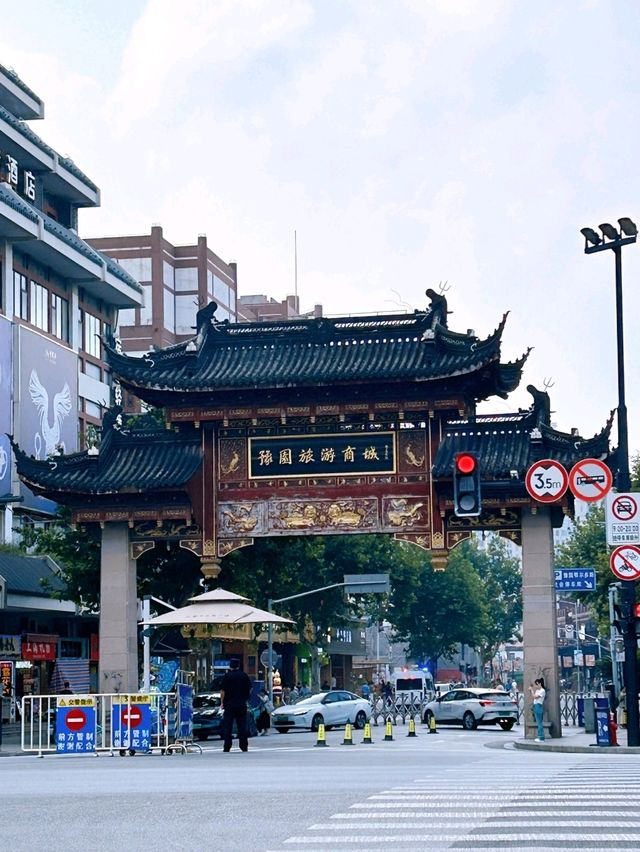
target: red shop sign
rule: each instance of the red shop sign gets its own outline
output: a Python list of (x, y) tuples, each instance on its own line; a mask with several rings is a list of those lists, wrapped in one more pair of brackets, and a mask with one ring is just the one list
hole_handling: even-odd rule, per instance
[(22, 660), (40, 661), (44, 660), (55, 661), (57, 656), (57, 643), (49, 641), (24, 641), (22, 644)]

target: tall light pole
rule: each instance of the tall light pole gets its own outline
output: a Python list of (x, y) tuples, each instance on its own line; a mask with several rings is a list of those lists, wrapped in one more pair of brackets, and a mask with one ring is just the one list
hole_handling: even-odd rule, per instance
[[(586, 227), (580, 230), (585, 238), (585, 253), (590, 254), (606, 250), (613, 250), (615, 258), (616, 325), (617, 332), (618, 420), (618, 442), (616, 487), (619, 492), (628, 492), (631, 486), (629, 463), (627, 415), (625, 392), (623, 308), (622, 279), (622, 246), (636, 243), (638, 231), (634, 222), (626, 216), (618, 220), (620, 231), (607, 222), (599, 226), (601, 235), (591, 228)], [(637, 648), (636, 628), (634, 615), (635, 601), (635, 581), (624, 581), (622, 590), (624, 615), (623, 632), (625, 653), (624, 670), (624, 680), (627, 696), (628, 746), (640, 746), (640, 737), (638, 703)]]

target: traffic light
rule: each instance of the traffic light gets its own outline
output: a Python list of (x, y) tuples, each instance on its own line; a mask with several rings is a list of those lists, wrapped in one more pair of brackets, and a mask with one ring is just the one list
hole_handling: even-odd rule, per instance
[(476, 455), (466, 452), (457, 453), (454, 460), (453, 481), (453, 491), (454, 511), (457, 517), (472, 517), (479, 516), (481, 512), (481, 489), (479, 464)]

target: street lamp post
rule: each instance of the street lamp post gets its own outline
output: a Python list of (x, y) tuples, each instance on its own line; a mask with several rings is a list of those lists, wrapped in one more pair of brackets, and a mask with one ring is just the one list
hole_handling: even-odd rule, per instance
[[(581, 232), (585, 238), (585, 253), (590, 254), (606, 250), (613, 250), (615, 258), (615, 280), (617, 348), (618, 405), (617, 411), (618, 427), (618, 441), (616, 486), (619, 492), (629, 491), (631, 486), (629, 463), (627, 415), (625, 392), (623, 306), (622, 281), (622, 246), (636, 243), (638, 231), (634, 222), (626, 216), (618, 220), (620, 231), (607, 222), (599, 226), (602, 236), (591, 228), (582, 228)], [(626, 617), (623, 630), (625, 652), (624, 671), (624, 680), (627, 696), (628, 746), (640, 746), (640, 736), (638, 702), (638, 682), (636, 658), (637, 646), (634, 611), (635, 601), (635, 581), (624, 581), (623, 586), (623, 598)]]

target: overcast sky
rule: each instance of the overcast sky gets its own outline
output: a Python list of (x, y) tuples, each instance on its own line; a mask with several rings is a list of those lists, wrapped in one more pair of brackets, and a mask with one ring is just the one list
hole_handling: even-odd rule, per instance
[[(46, 120), (31, 125), (49, 144), (68, 155), (102, 188), (102, 209), (81, 212), (81, 236), (144, 233), (159, 222), (171, 243), (193, 243), (202, 232), (222, 259), (238, 262), (240, 295), (263, 293), (282, 300), (294, 287), (294, 229), (298, 239), (298, 286), (303, 310), (321, 302), (326, 314), (424, 308), (426, 288), (447, 281), (451, 328), (488, 336), (507, 310), (511, 312), (504, 337), (503, 361), (514, 360), (532, 345), (521, 388), (506, 401), (494, 398), (484, 409), (505, 412), (531, 404), (524, 386), (549, 380), (554, 422), (564, 431), (576, 426), (586, 438), (601, 429), (617, 400), (613, 253), (585, 257), (579, 228), (630, 216), (640, 222), (640, 180), (636, 163), (639, 146), (640, 4), (631, 0), (539, 0), (275, 0), (34, 0), (3, 12), (0, 58), (45, 100)], [(631, 449), (640, 450), (640, 329), (640, 246), (624, 250), (627, 386)]]

